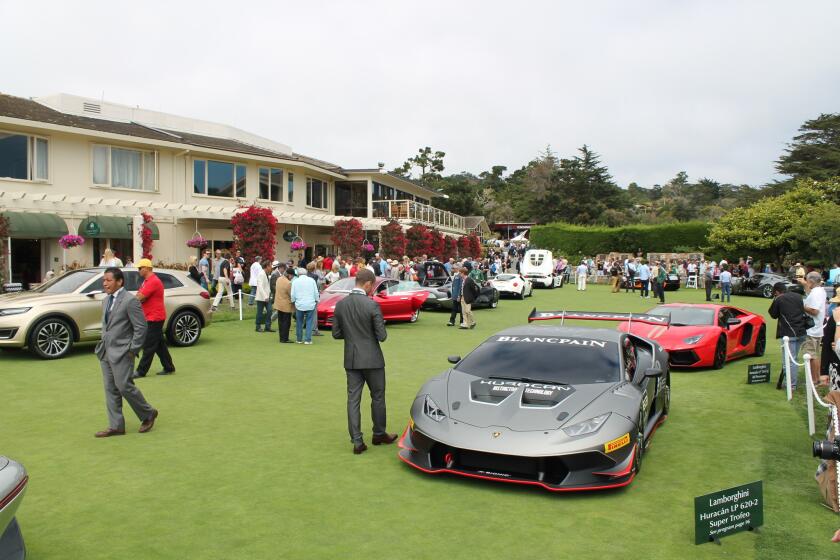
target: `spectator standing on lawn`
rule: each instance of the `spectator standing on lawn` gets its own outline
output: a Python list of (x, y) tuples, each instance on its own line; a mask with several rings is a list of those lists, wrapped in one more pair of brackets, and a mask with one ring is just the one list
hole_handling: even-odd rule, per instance
[(658, 295), (660, 303), (665, 303), (665, 283), (667, 278), (667, 274), (664, 266), (661, 262), (657, 268), (656, 277), (657, 292), (659, 292), (654, 295)]
[(620, 281), (622, 269), (620, 265), (618, 260), (615, 260), (612, 265), (609, 271), (610, 272), (611, 280), (612, 293), (618, 293), (620, 290)]
[(447, 326), (454, 326), (455, 322), (456, 316), (460, 314), (460, 324), (464, 323), (463, 315), (461, 305), (461, 293), (463, 285), (463, 276), (459, 273), (457, 273), (458, 269), (454, 269), (456, 273), (452, 280), (451, 291), (450, 295), (452, 303), (452, 308)]
[(325, 282), (327, 286), (328, 286), (336, 282), (342, 278), (340, 271), (340, 266), (337, 261), (333, 261), (331, 270), (325, 275)]
[[(828, 321), (824, 328), (824, 334), (822, 342), (821, 362), (821, 377), (820, 386), (828, 386), (830, 391), (836, 391), (840, 390), (840, 329), (836, 328), (840, 320), (840, 307), (836, 307), (830, 312)], [(840, 293), (829, 300), (833, 304), (840, 303)]]
[(234, 310), (234, 304), (233, 295), (231, 291), (231, 275), (230, 254), (225, 254), (218, 259), (219, 265), (219, 272), (217, 278), (217, 291), (210, 311), (215, 311), (224, 296), (226, 289), (231, 309)]
[(257, 306), (257, 310), (255, 322), (255, 328), (256, 332), (274, 332), (271, 328), (271, 293), (268, 275), (271, 267), (267, 261), (264, 266), (256, 270), (251, 277), (252, 287), (251, 291), (254, 297)]
[(150, 405), (133, 381), (134, 359), (144, 345), (147, 326), (139, 300), (124, 289), (124, 276), (122, 270), (116, 267), (108, 267), (103, 274), (103, 289), (109, 295), (103, 301), (103, 314), (101, 338), (95, 349), (102, 370), (109, 424), (108, 428), (96, 433), (94, 437), (103, 438), (125, 434), (125, 421), (122, 412), (122, 402), (124, 398), (142, 422), (139, 433), (151, 431), (159, 412)]
[(135, 297), (140, 301), (147, 326), (143, 347), (143, 353), (135, 372), (134, 377), (145, 377), (149, 370), (154, 356), (157, 355), (163, 368), (157, 375), (169, 375), (175, 373), (175, 367), (167, 347), (163, 329), (166, 318), (164, 299), (164, 287), (160, 279), (153, 271), (153, 267), (150, 259), (141, 259), (137, 264), (139, 275), (144, 279)]
[(251, 287), (248, 301), (248, 305), (250, 306), (254, 305), (256, 297), (256, 290), (254, 289), (255, 281), (263, 267), (261, 263), (262, 257), (258, 255), (254, 257), (254, 262), (250, 265), (248, 281)]
[(473, 329), (476, 325), (472, 311), (471, 306), (480, 293), (480, 289), (471, 276), (469, 268), (465, 266), (460, 269), (460, 273), (462, 277), (462, 281), (460, 297), (460, 305), (462, 320), (460, 327), (462, 329)]
[[(245, 280), (242, 264), (238, 258), (231, 258), (230, 260), (232, 280), (232, 294), (235, 300), (241, 302), (241, 298), (240, 298)], [(254, 294), (254, 289), (252, 288), (250, 293)]]
[(380, 344), (388, 338), (380, 306), (369, 298), (375, 282), (375, 274), (362, 268), (356, 275), (355, 286), (351, 293), (336, 305), (332, 334), (335, 339), (344, 340), (344, 366), (347, 378), (347, 406), (348, 428), (354, 454), (360, 454), (367, 450), (362, 431), (360, 407), (363, 388), (366, 383), (370, 392), (373, 429), (372, 443), (376, 445), (393, 443), (397, 438), (397, 434), (390, 434), (386, 432), (385, 363)]
[(204, 289), (209, 291), (212, 281), (210, 258), (211, 253), (209, 249), (205, 249), (203, 252), (203, 256), (199, 262), (199, 272), (201, 277), (200, 284)]
[(296, 343), (301, 344), (311, 345), (313, 328), (317, 314), (316, 310), (319, 299), (319, 293), (316, 281), (307, 275), (307, 271), (300, 267), (297, 271), (297, 276), (291, 287), (290, 298), (296, 310)]
[(642, 298), (649, 299), (650, 269), (645, 259), (641, 259), (637, 267), (637, 274), (641, 283), (640, 296)]
[(577, 267), (576, 270), (576, 287), (577, 291), (585, 291), (586, 289), (588, 269), (586, 264), (583, 260)]
[(198, 258), (194, 255), (189, 256), (188, 274), (192, 280), (199, 284), (202, 284), (202, 278), (197, 265)]
[(704, 267), (703, 278), (704, 287), (706, 296), (705, 301), (709, 302), (713, 301), (712, 300), (711, 296), (714, 283), (714, 266), (712, 263), (706, 262)]
[[(787, 291), (785, 283), (779, 282), (773, 285), (774, 298), (768, 312), (771, 317), (777, 320), (776, 338), (780, 339), (783, 355), (783, 369), (790, 377), (792, 388), (796, 389), (797, 383), (798, 366), (796, 362), (799, 352), (806, 339), (805, 311), (802, 297), (796, 293)], [(789, 344), (792, 360), (785, 356), (783, 337), (789, 337)]]
[(292, 284), (291, 280), (294, 275), (293, 269), (281, 264), (278, 268), (280, 275), (277, 279), (275, 284), (274, 307), (278, 315), (278, 330), (280, 343), (292, 343), (289, 339), (289, 334), (291, 322), (291, 317), (294, 310), (291, 300), (291, 290)]
[(225, 253), (223, 256), (221, 249), (216, 249), (214, 254), (214, 258), (212, 263), (213, 271), (212, 277), (213, 283), (212, 287), (214, 292), (218, 293), (218, 286), (219, 280), (221, 276), (221, 267), (223, 260), (229, 260), (229, 254)]
[[(323, 279), (318, 275), (317, 268), (317, 262), (311, 260), (306, 266), (307, 276), (315, 281), (319, 294), (323, 289)], [(320, 332), (318, 327), (317, 320), (317, 313), (316, 315), (312, 332), (312, 336), (323, 336)]]
[(819, 383), (819, 374), (821, 370), (821, 345), (824, 327), (827, 294), (821, 285), (822, 279), (818, 272), (813, 271), (806, 274), (804, 285), (807, 295), (803, 303), (805, 312), (812, 317), (815, 325), (807, 330), (805, 343), (802, 348), (803, 353), (808, 353), (811, 357), (811, 365), (812, 379), (815, 385)]
[(724, 265), (720, 273), (719, 278), (721, 293), (721, 303), (725, 301), (730, 304), (731, 301), (731, 285), (732, 275), (729, 271), (729, 265)]
[(836, 262), (829, 272), (828, 284), (833, 286), (837, 286), (840, 281), (840, 262)]

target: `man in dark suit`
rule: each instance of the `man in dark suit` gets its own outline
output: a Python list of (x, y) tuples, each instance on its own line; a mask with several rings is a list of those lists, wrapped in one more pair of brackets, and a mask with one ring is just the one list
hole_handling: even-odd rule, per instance
[(369, 298), (376, 278), (370, 270), (362, 268), (356, 274), (355, 287), (350, 294), (336, 305), (332, 330), (333, 339), (344, 339), (344, 367), (346, 371), (348, 398), (347, 402), (348, 426), (354, 454), (360, 454), (367, 450), (361, 429), (360, 405), (363, 387), (367, 384), (370, 392), (373, 429), (372, 443), (376, 445), (393, 443), (398, 435), (386, 433), (385, 374), (385, 365), (380, 343), (386, 341), (387, 335), (380, 306)]
[(102, 337), (95, 350), (102, 369), (109, 423), (108, 429), (96, 433), (95, 437), (101, 438), (125, 434), (125, 422), (122, 412), (122, 401), (124, 397), (142, 422), (139, 432), (144, 433), (151, 430), (159, 412), (151, 406), (133, 382), (134, 362), (135, 358), (143, 347), (147, 326), (139, 300), (124, 290), (124, 277), (120, 268), (110, 267), (103, 273), (103, 288), (108, 295), (103, 303)]
[(461, 268), (460, 275), (461, 273), (462, 282), (460, 302), (460, 306), (462, 317), (461, 329), (473, 329), (476, 325), (472, 311), (472, 303), (480, 296), (480, 289), (471, 276), (469, 277), (470, 269), (465, 266)]

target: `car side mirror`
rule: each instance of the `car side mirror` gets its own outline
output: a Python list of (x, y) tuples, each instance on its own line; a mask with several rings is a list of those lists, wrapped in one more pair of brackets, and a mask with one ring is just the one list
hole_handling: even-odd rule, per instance
[(461, 360), (461, 356), (455, 355), (449, 355), (447, 359), (449, 363), (454, 364), (458, 364)]
[(660, 377), (663, 373), (661, 368), (649, 368), (645, 370), (644, 375), (646, 377)]
[(726, 323), (727, 327), (734, 326), (741, 324), (741, 320), (737, 318), (732, 317), (727, 319)]

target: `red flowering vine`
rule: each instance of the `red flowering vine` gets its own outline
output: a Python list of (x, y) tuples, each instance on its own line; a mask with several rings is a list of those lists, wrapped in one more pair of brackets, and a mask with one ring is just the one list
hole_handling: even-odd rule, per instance
[(235, 249), (241, 250), (243, 256), (248, 262), (252, 262), (256, 256), (261, 256), (264, 260), (273, 261), (275, 257), (275, 252), (277, 221), (271, 209), (254, 205), (246, 207), (245, 211), (234, 214), (231, 221), (235, 243)]
[(469, 238), (467, 236), (463, 236), (457, 239), (457, 243), (458, 251), (458, 255), (461, 259), (471, 257), (471, 246)]
[(362, 250), (362, 245), (365, 239), (364, 229), (362, 224), (358, 219), (336, 220), (331, 237), (332, 241), (342, 255), (350, 257), (359, 255)]
[(434, 241), (432, 231), (427, 227), (421, 224), (415, 224), (406, 231), (408, 257), (418, 257), (424, 254), (432, 256), (434, 245)]
[(456, 238), (452, 237), (446, 237), (445, 244), (445, 249), (444, 254), (442, 258), (446, 259), (453, 258), (457, 258), (458, 254), (458, 243)]
[(407, 240), (402, 227), (396, 220), (391, 220), (382, 228), (380, 236), (382, 251), (386, 258), (399, 259), (406, 254), (406, 248)]
[(469, 244), (470, 254), (473, 258), (478, 259), (483, 256), (482, 246), (479, 237), (473, 233), (467, 237)]
[(153, 221), (153, 216), (145, 212), (141, 212), (141, 215), (143, 222), (140, 228), (140, 233), (142, 253), (142, 258), (152, 260), (153, 233), (151, 228), (148, 224)]

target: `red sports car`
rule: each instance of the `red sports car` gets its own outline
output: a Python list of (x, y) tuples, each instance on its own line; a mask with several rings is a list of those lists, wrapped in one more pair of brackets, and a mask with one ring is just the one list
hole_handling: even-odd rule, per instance
[(668, 324), (658, 325), (630, 320), (621, 324), (619, 329), (656, 341), (669, 352), (671, 365), (677, 367), (699, 368), (704, 367), (722, 368), (727, 361), (746, 356), (760, 356), (764, 354), (766, 343), (766, 327), (763, 317), (742, 309), (722, 304), (696, 304), (675, 303), (659, 305), (648, 311), (647, 315), (668, 317)]
[[(427, 298), (429, 294), (425, 289), (401, 291), (400, 282), (389, 278), (376, 277), (372, 298), (380, 306), (385, 322), (405, 321), (416, 322), (419, 316), (421, 307)], [(355, 278), (348, 278), (337, 281), (322, 292), (317, 308), (318, 327), (331, 327), (336, 303), (346, 297), (355, 286)]]

